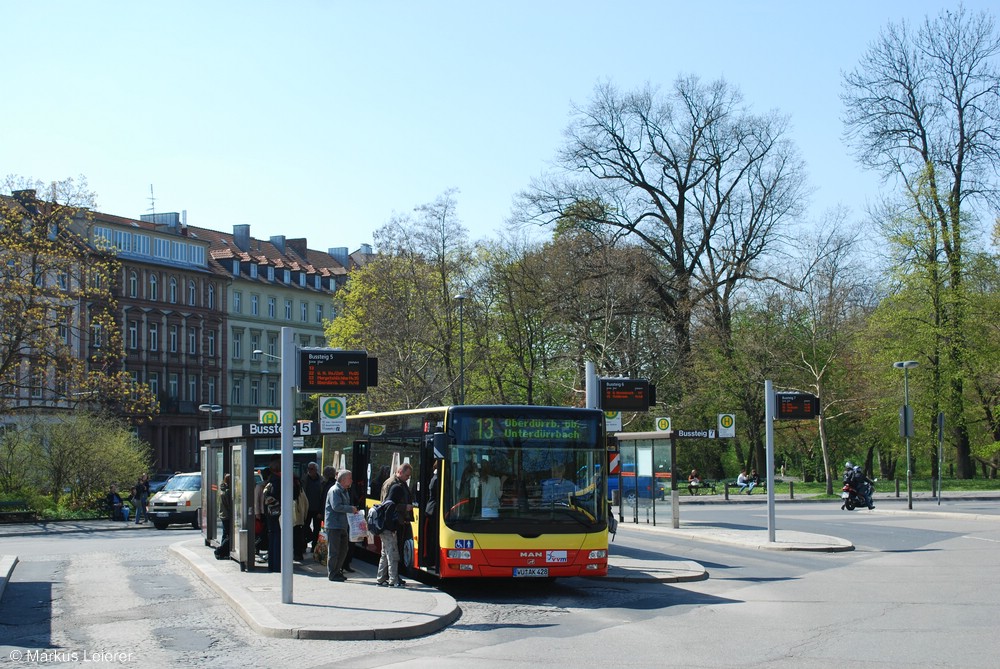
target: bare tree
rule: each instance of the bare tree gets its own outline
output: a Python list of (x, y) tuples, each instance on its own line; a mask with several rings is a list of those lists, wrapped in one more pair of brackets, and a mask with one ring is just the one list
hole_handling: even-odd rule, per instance
[(566, 133), (566, 144), (557, 158), (563, 175), (536, 181), (522, 197), (524, 221), (553, 225), (571, 214), (578, 226), (629, 238), (645, 246), (663, 265), (662, 273), (647, 277), (664, 319), (671, 324), (681, 365), (689, 354), (692, 315), (697, 304), (719, 290), (758, 277), (755, 263), (776, 242), (778, 227), (798, 212), (804, 191), (804, 175), (801, 162), (786, 137), (787, 121), (777, 114), (756, 115), (743, 108), (739, 91), (722, 80), (705, 85), (695, 77), (678, 79), (666, 94), (650, 88), (622, 95), (610, 84), (599, 85), (589, 106), (574, 109), (574, 119)]
[(978, 203), (997, 204), (997, 169), (1000, 164), (1000, 76), (997, 69), (1000, 41), (992, 17), (986, 13), (971, 14), (961, 6), (955, 11), (944, 10), (935, 18), (927, 18), (914, 30), (906, 22), (887, 26), (862, 58), (858, 67), (845, 75), (843, 95), (847, 136), (862, 164), (900, 182), (908, 198), (909, 216), (934, 228), (943, 260), (941, 268), (950, 296), (941, 302), (940, 318), (948, 366), (953, 370), (949, 386), (949, 422), (956, 451), (958, 477), (965, 478), (974, 474), (965, 404), (966, 341), (964, 228)]

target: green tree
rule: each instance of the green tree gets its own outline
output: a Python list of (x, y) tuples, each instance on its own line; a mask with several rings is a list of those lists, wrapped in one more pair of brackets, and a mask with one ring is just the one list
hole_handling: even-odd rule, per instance
[(934, 316), (942, 332), (941, 355), (929, 361), (947, 389), (947, 411), (959, 478), (973, 475), (969, 421), (966, 405), (966, 375), (968, 367), (966, 268), (965, 244), (969, 219), (977, 204), (995, 202), (997, 190), (996, 166), (1000, 160), (1000, 77), (996, 68), (1000, 42), (991, 14), (971, 14), (960, 6), (956, 11), (944, 10), (936, 18), (927, 17), (915, 30), (905, 23), (888, 25), (862, 58), (859, 66), (845, 76), (843, 96), (848, 136), (862, 164), (900, 182), (906, 201), (906, 216), (927, 226), (926, 240), (933, 240), (930, 251), (940, 265), (942, 293)]
[(136, 383), (122, 368), (124, 352), (115, 294), (119, 266), (111, 250), (93, 248), (89, 243), (90, 217), (86, 206), (94, 197), (81, 185), (69, 180), (51, 185), (52, 197), (66, 196), (71, 202), (42, 201), (32, 189), (14, 191), (13, 196), (0, 196), (0, 413), (51, 411), (53, 403), (64, 410), (82, 401), (97, 401), (137, 420), (149, 418), (156, 410), (155, 400), (145, 385)]

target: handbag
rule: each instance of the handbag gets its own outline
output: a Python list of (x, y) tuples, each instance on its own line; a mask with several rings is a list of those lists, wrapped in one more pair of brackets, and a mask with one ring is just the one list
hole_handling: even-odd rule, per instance
[(359, 513), (347, 514), (349, 529), (349, 536), (348, 540), (351, 542), (357, 542), (362, 541), (367, 537), (368, 531), (367, 523), (363, 513)]

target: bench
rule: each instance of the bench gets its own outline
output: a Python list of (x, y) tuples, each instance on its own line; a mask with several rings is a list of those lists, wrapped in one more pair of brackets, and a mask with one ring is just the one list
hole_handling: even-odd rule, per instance
[(0, 519), (8, 519), (23, 520), (33, 518), (35, 514), (28, 506), (26, 500), (11, 500), (9, 501), (0, 501)]
[[(718, 482), (711, 480), (702, 480), (696, 488), (693, 494), (697, 495), (702, 491), (710, 490), (712, 494), (717, 494), (717, 490), (716, 487)], [(691, 493), (690, 486), (685, 482), (678, 482), (678, 488), (687, 489), (690, 495)]]
[[(727, 500), (731, 489), (734, 491), (734, 494), (739, 494), (740, 485), (734, 480), (725, 482), (725, 495)], [(758, 490), (766, 493), (767, 487), (766, 480), (760, 480), (748, 494), (753, 494)], [(776, 479), (775, 483), (781, 483), (781, 481)]]

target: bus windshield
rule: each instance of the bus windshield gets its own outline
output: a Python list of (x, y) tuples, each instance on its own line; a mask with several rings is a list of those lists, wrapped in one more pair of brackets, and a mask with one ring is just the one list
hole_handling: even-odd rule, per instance
[(538, 411), (533, 407), (479, 407), (473, 408), (454, 407), (450, 415), (451, 428), (456, 437), (447, 459), (449, 471), (445, 493), (445, 523), (457, 530), (488, 532), (536, 531), (573, 533), (598, 529), (606, 523), (601, 462), (604, 458), (603, 430), (599, 412), (568, 411), (549, 408)]

